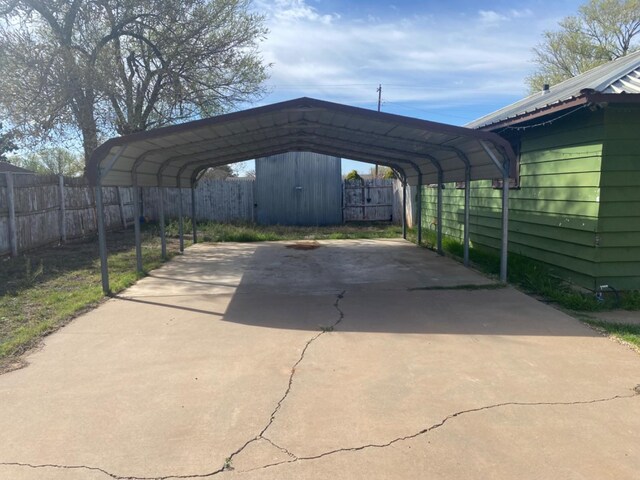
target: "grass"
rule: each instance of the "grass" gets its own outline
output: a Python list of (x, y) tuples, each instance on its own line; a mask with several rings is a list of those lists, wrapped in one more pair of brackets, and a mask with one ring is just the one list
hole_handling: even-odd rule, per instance
[[(57, 329), (82, 312), (97, 305), (103, 298), (100, 279), (100, 265), (96, 240), (57, 247), (46, 248), (17, 257), (0, 259), (0, 371), (13, 359), (35, 345), (40, 338)], [(112, 292), (118, 292), (133, 284), (139, 278), (135, 268), (135, 255), (133, 231), (111, 233), (108, 237), (108, 261)], [(146, 232), (143, 236), (143, 263), (145, 271), (157, 268), (161, 263), (159, 241)], [(178, 249), (176, 241), (168, 243), (169, 256), (176, 254)]]
[[(578, 290), (554, 274), (549, 266), (526, 257), (510, 253), (508, 259), (508, 282), (531, 294), (540, 298), (544, 301), (555, 304), (567, 310), (576, 318), (597, 329), (640, 348), (640, 325), (611, 322), (593, 318), (579, 313), (605, 311), (619, 308), (627, 310), (640, 310), (640, 291), (621, 292), (619, 296), (609, 291), (605, 292), (599, 301), (593, 293)], [(470, 248), (469, 257), (473, 266), (488, 275), (499, 275), (500, 259), (497, 253), (477, 248)], [(460, 260), (463, 256), (463, 244), (455, 239), (443, 237), (443, 251)], [(435, 232), (426, 232), (425, 243), (428, 248), (435, 248)]]
[(464, 290), (468, 291), (479, 290), (492, 290), (501, 289), (506, 287), (506, 285), (501, 283), (493, 283), (491, 284), (486, 284), (482, 285), (474, 284), (468, 284), (445, 286), (429, 286), (421, 287), (409, 288), (409, 291), (436, 290)]
[[(619, 300), (611, 292), (607, 292), (602, 301), (598, 300), (593, 293), (580, 291), (559, 277), (555, 275), (550, 267), (540, 262), (511, 252), (508, 258), (508, 282), (518, 287), (528, 293), (539, 297), (548, 302), (554, 303), (566, 309), (578, 311), (602, 311), (617, 308), (632, 310), (640, 310), (640, 293), (636, 291), (622, 293)], [(499, 274), (500, 264), (500, 257), (496, 252), (478, 248), (470, 248), (469, 257), (473, 266), (484, 273), (495, 276)], [(443, 250), (448, 254), (458, 259), (463, 258), (463, 247), (462, 243), (454, 239), (443, 237)], [(431, 231), (425, 234), (425, 245), (429, 248), (434, 248), (435, 242), (435, 233)]]
[[(100, 267), (96, 240), (41, 250), (14, 258), (0, 258), (0, 372), (20, 355), (37, 344), (40, 338), (57, 329), (79, 314), (97, 305), (103, 298), (100, 281)], [(399, 226), (377, 223), (322, 227), (255, 226), (247, 224), (222, 224), (210, 222), (197, 225), (199, 241), (212, 242), (250, 242), (290, 240), (357, 239), (400, 238), (402, 232)], [(615, 298), (607, 297), (604, 302), (597, 301), (594, 295), (576, 291), (553, 274), (547, 266), (519, 255), (509, 254), (509, 282), (532, 294), (571, 310), (584, 311), (598, 311), (614, 308)], [(135, 255), (133, 231), (111, 233), (108, 237), (110, 287), (115, 294), (133, 284), (139, 277), (135, 270)], [(162, 263), (156, 225), (148, 224), (143, 227), (143, 263), (145, 272), (156, 268)], [(639, 346), (640, 327), (592, 320), (588, 323)], [(490, 275), (499, 273), (499, 256), (494, 252), (471, 248), (470, 259), (474, 267)], [(628, 292), (621, 296), (621, 308), (640, 311), (640, 292)], [(462, 243), (445, 236), (442, 247), (449, 255), (461, 259), (463, 252)], [(178, 252), (176, 238), (168, 238), (168, 253), (170, 257)], [(425, 232), (425, 246), (433, 248), (435, 242), (435, 232)], [(167, 228), (168, 237), (177, 236), (177, 222), (171, 222)], [(444, 288), (501, 288), (501, 283), (485, 286), (439, 287)], [(191, 233), (191, 224), (187, 219), (184, 226), (186, 235)], [(409, 228), (408, 239), (415, 241), (416, 231)]]
[[(56, 247), (45, 248), (14, 258), (0, 258), (0, 372), (4, 370), (22, 354), (37, 344), (42, 337), (56, 330), (79, 314), (99, 304), (103, 299), (100, 277), (100, 264), (96, 240)], [(401, 236), (401, 228), (387, 224), (358, 224), (334, 227), (285, 227), (281, 226), (257, 227), (246, 224), (227, 225), (210, 222), (198, 226), (199, 239), (203, 241), (226, 242), (251, 242), (275, 240), (298, 240), (372, 238), (392, 238)], [(134, 284), (139, 278), (135, 265), (135, 253), (133, 231), (123, 231), (108, 234), (108, 260), (111, 290), (116, 293)], [(147, 224), (143, 226), (143, 266), (145, 273), (161, 265), (160, 248), (157, 225)], [(178, 252), (177, 231), (177, 222), (171, 222), (167, 228), (169, 258)], [(184, 225), (186, 234), (191, 232), (191, 224), (188, 219)]]
[[(197, 225), (199, 241), (210, 242), (251, 242), (297, 240), (354, 239), (399, 238), (403, 233), (401, 227), (387, 223), (360, 223), (337, 226), (313, 227), (282, 226), (278, 225), (270, 226), (259, 226), (245, 223), (227, 224), (212, 222), (204, 222)], [(178, 235), (178, 223), (172, 220), (167, 227), (167, 235)], [(191, 223), (188, 219), (184, 224), (185, 233), (191, 234), (192, 230)]]
[(618, 338), (633, 345), (638, 348), (640, 348), (640, 325), (636, 324), (619, 323), (615, 322), (609, 322), (601, 320), (588, 318), (581, 318), (582, 321), (594, 327)]

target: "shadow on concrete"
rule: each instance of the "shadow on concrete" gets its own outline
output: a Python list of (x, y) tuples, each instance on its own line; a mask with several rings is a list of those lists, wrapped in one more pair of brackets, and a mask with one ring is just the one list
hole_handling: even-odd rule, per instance
[[(127, 297), (116, 295), (112, 297), (118, 300), (149, 305), (170, 308), (197, 313), (222, 317), (224, 314), (220, 312), (209, 311), (205, 310), (188, 307), (183, 306), (174, 304), (167, 302), (156, 302), (148, 300), (142, 300), (138, 297)], [(161, 298), (167, 298), (166, 296)]]
[(599, 335), (571, 317), (512, 288), (467, 290), (429, 290), (429, 286), (492, 285), (494, 281), (466, 268), (452, 260), (405, 242), (374, 241), (324, 242), (321, 249), (291, 252), (278, 243), (260, 244), (245, 264), (242, 278), (221, 320), (267, 328), (321, 331), (341, 320), (334, 329), (339, 332), (360, 332), (414, 334), (523, 336), (595, 336)]

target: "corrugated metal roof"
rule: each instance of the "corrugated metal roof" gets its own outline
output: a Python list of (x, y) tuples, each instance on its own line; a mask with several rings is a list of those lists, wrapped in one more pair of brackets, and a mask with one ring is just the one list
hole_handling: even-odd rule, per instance
[(124, 186), (136, 184), (140, 186), (176, 186), (189, 187), (202, 171), (209, 167), (294, 151), (306, 151), (391, 166), (404, 172), (410, 184), (416, 185), (421, 174), (425, 183), (436, 183), (441, 168), (446, 182), (465, 180), (465, 163), (471, 165), (471, 179), (486, 179), (501, 176), (494, 160), (501, 162), (514, 156), (511, 146), (506, 140), (496, 134), (307, 98), (293, 100), (112, 139), (106, 142), (95, 151), (88, 164), (88, 177), (93, 184)]
[(549, 91), (536, 93), (517, 102), (478, 119), (464, 126), (471, 128), (482, 128), (500, 122), (561, 104), (580, 97), (583, 90), (591, 90), (601, 93), (617, 93), (636, 94), (640, 93), (640, 50), (590, 70), (582, 74), (550, 87)]
[(603, 93), (640, 93), (640, 67), (639, 67), (610, 85)]

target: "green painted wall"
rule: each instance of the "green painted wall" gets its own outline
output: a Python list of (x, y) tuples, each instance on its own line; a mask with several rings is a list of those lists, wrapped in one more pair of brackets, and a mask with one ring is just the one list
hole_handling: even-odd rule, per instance
[(605, 140), (603, 146), (598, 242), (597, 255), (599, 284), (609, 284), (618, 289), (640, 289), (640, 107), (612, 105), (605, 110)]
[[(603, 111), (592, 112), (585, 109), (558, 120), (552, 124), (529, 129), (520, 132), (513, 130), (504, 133), (520, 137), (521, 144), (520, 167), (520, 189), (510, 191), (510, 222), (509, 251), (521, 254), (548, 264), (560, 275), (581, 286), (594, 289), (601, 273), (596, 242), (605, 240), (598, 230), (598, 219), (601, 212), (601, 169), (606, 133)], [(501, 227), (500, 190), (492, 188), (491, 181), (474, 181), (471, 186), (470, 236), (472, 245), (496, 249), (500, 247)], [(464, 205), (464, 190), (455, 188), (454, 184), (447, 184), (443, 194), (443, 233), (461, 240)], [(423, 228), (435, 229), (437, 188), (423, 187)], [(640, 192), (636, 206), (640, 207)], [(611, 217), (612, 221), (619, 221), (618, 217)]]

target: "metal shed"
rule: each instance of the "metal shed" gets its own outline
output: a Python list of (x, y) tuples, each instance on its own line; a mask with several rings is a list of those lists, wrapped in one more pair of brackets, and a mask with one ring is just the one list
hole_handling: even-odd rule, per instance
[(279, 224), (284, 225), (303, 225), (310, 226), (342, 224), (341, 158), (309, 152), (290, 152), (283, 154), (256, 159), (256, 179), (255, 188), (256, 216), (258, 224), (265, 225)]
[[(478, 179), (503, 178), (503, 194), (501, 280), (506, 281), (508, 218), (509, 166), (514, 157), (513, 149), (505, 139), (492, 133), (380, 112), (303, 97), (288, 101), (111, 139), (99, 147), (90, 158), (87, 171), (90, 182), (96, 186), (97, 209), (102, 212), (102, 186), (126, 186), (189, 187), (193, 189), (203, 172), (209, 167), (294, 151), (307, 151), (389, 166), (395, 170), (404, 183), (417, 186), (418, 226), (418, 243), (421, 243), (421, 185), (458, 181), (465, 181), (465, 264), (468, 264), (469, 226), (469, 182)], [(103, 291), (109, 292), (104, 225), (102, 215), (98, 215)], [(136, 221), (138, 270), (142, 270), (139, 225)], [(437, 222), (437, 251), (442, 253), (442, 224)], [(164, 227), (161, 198), (160, 211), (162, 245), (165, 254)], [(438, 196), (438, 218), (442, 216), (441, 192)]]

